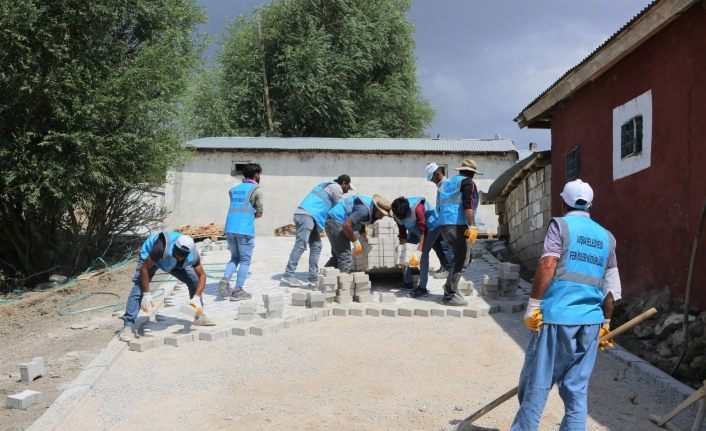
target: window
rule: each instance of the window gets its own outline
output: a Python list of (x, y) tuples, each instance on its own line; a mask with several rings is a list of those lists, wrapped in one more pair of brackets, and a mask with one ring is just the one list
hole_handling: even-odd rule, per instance
[(232, 161), (231, 172), (231, 176), (242, 176), (242, 171), (246, 164), (250, 163), (248, 162), (238, 161), (234, 161), (233, 163)]
[(643, 124), (643, 119), (642, 115), (638, 115), (625, 122), (621, 127), (621, 159), (638, 154), (642, 152)]
[(580, 154), (579, 147), (575, 147), (566, 154), (566, 175), (567, 181), (573, 180), (578, 178), (580, 174)]
[(445, 177), (447, 174), (447, 165), (438, 165), (438, 170), (439, 168)]

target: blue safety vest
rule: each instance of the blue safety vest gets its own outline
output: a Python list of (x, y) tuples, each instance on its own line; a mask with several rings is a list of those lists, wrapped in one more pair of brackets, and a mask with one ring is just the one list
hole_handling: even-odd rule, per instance
[[(467, 221), (463, 209), (461, 186), (462, 181), (469, 177), (459, 175), (444, 180), (440, 183), (437, 195), (437, 206), (439, 225), (467, 225)], [(475, 223), (475, 215), (478, 209), (479, 196), (475, 184), (471, 179), (473, 186), (472, 198), (474, 211), (474, 225)]]
[[(362, 195), (352, 195), (338, 202), (331, 210), (328, 215), (332, 219), (342, 225), (350, 216), (353, 210), (354, 203), (357, 198), (367, 209), (369, 213), (369, 219), (371, 224), (373, 219), (374, 205), (372, 198)], [(358, 223), (353, 225), (353, 230), (358, 231), (362, 228), (362, 224)]]
[(576, 215), (568, 215), (564, 217), (554, 218), (560, 226), (563, 248), (553, 280), (542, 299), (541, 307), (544, 323), (572, 325), (602, 323), (604, 318), (602, 309), (604, 278), (609, 258), (615, 246), (615, 239), (607, 230), (588, 217)]
[(438, 222), (438, 215), (434, 207), (429, 204), (424, 197), (409, 197), (407, 200), (410, 207), (410, 211), (405, 219), (400, 220), (395, 217), (396, 222), (403, 225), (410, 234), (419, 238), (421, 234), (416, 224), (416, 208), (421, 201), (424, 205), (424, 211), (426, 222), (427, 230), (430, 230), (437, 226)]
[(249, 182), (244, 182), (229, 190), (230, 204), (225, 226), (225, 233), (241, 234), (255, 237), (255, 209), (250, 201), (251, 195), (260, 185)]
[(325, 189), (334, 182), (322, 182), (314, 187), (310, 193), (305, 198), (300, 205), (299, 208), (306, 210), (312, 217), (318, 226), (319, 231), (324, 228), (324, 226), (326, 217), (335, 203), (331, 197), (327, 194)]
[[(165, 240), (165, 245), (163, 254), (161, 258), (155, 261), (156, 266), (164, 272), (169, 272), (177, 267), (178, 262), (173, 252), (173, 244), (183, 234), (173, 231), (163, 231), (150, 235), (143, 243), (140, 250), (140, 259), (144, 261), (149, 257), (155, 243), (161, 235)], [(180, 266), (193, 265), (198, 261), (198, 253), (195, 247)]]

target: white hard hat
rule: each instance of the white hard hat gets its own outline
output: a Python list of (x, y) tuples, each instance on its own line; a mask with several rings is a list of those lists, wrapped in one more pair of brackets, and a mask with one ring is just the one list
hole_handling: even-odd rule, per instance
[(426, 173), (426, 177), (427, 181), (431, 181), (434, 174), (438, 169), (438, 165), (434, 162), (430, 162), (426, 167), (425, 169)]
[[(562, 192), (560, 195), (564, 201), (569, 207), (585, 210), (589, 208), (592, 202), (594, 195), (593, 191), (589, 184), (584, 182), (580, 178), (566, 183)], [(575, 202), (581, 200), (587, 203), (579, 205)]]

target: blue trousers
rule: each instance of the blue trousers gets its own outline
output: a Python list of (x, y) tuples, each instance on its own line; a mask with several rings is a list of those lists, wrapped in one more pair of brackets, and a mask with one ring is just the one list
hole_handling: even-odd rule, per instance
[[(133, 286), (127, 300), (126, 309), (122, 318), (124, 322), (124, 326), (131, 327), (135, 324), (135, 320), (139, 313), (143, 293), (140, 278), (141, 269), (144, 262), (142, 259), (138, 259), (136, 270), (132, 278)], [(192, 298), (195, 293), (198, 282), (198, 277), (192, 266), (188, 265), (183, 268), (176, 268), (168, 273), (187, 285), (189, 292), (189, 297)], [(148, 271), (150, 282), (158, 268), (153, 265)], [(201, 301), (203, 308), (203, 298)]]
[(596, 356), (600, 324), (590, 325), (567, 325), (543, 324), (538, 333), (533, 333), (530, 338), (520, 379), (518, 396), (520, 407), (511, 428), (512, 431), (532, 431), (537, 430), (549, 392), (553, 385), (557, 384), (565, 409), (565, 414), (560, 426), (561, 431), (585, 430), (588, 387)]
[(246, 235), (230, 233), (226, 233), (226, 238), (231, 255), (231, 258), (227, 265), (223, 278), (230, 282), (233, 273), (237, 270), (235, 289), (242, 289), (248, 274), (255, 243), (254, 237)]
[(296, 235), (295, 244), (290, 254), (289, 260), (285, 271), (283, 275), (288, 276), (294, 276), (297, 265), (308, 244), (310, 248), (308, 275), (309, 279), (315, 279), (318, 275), (318, 263), (322, 247), (322, 242), (318, 228), (312, 216), (301, 214), (295, 214), (293, 218), (296, 228)]
[[(446, 242), (442, 240), (440, 227), (428, 231), (423, 248), (420, 260), (420, 269), (419, 288), (426, 289), (429, 273), (429, 255), (431, 250), (435, 251), (440, 261), (442, 268), (447, 269), (450, 267), (453, 261), (453, 252)], [(403, 282), (408, 283), (412, 283), (412, 274), (409, 267), (405, 266), (403, 270)], [(408, 232), (407, 242), (413, 244), (418, 244), (420, 238), (412, 235)]]

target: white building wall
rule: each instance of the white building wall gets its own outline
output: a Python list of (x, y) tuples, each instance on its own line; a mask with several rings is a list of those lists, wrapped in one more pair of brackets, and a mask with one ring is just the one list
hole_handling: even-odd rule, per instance
[[(440, 165), (447, 165), (452, 176), (456, 173), (452, 168), (459, 165), (464, 158), (473, 158), (483, 174), (474, 177), (479, 190), (485, 191), (497, 177), (517, 161), (516, 153), (483, 155), (409, 153), (405, 154), (344, 153), (302, 151), (297, 152), (265, 151), (245, 152), (241, 151), (196, 151), (191, 159), (180, 169), (169, 173), (165, 193), (165, 207), (171, 213), (165, 221), (166, 228), (175, 228), (186, 224), (199, 225), (211, 222), (224, 224), (229, 203), (228, 190), (243, 179), (230, 176), (232, 161), (260, 163), (263, 170), (261, 184), (264, 197), (264, 216), (256, 221), (256, 235), (272, 235), (275, 228), (291, 223), (293, 212), (314, 185), (323, 181), (331, 180), (344, 173), (350, 175), (356, 189), (354, 193), (369, 195), (380, 194), (391, 201), (400, 196), (424, 195), (435, 204), (436, 188), (434, 184), (425, 180), (424, 168), (428, 162), (433, 161)], [(478, 215), (490, 233), (497, 233), (497, 222), (493, 205), (485, 205), (480, 208)]]

